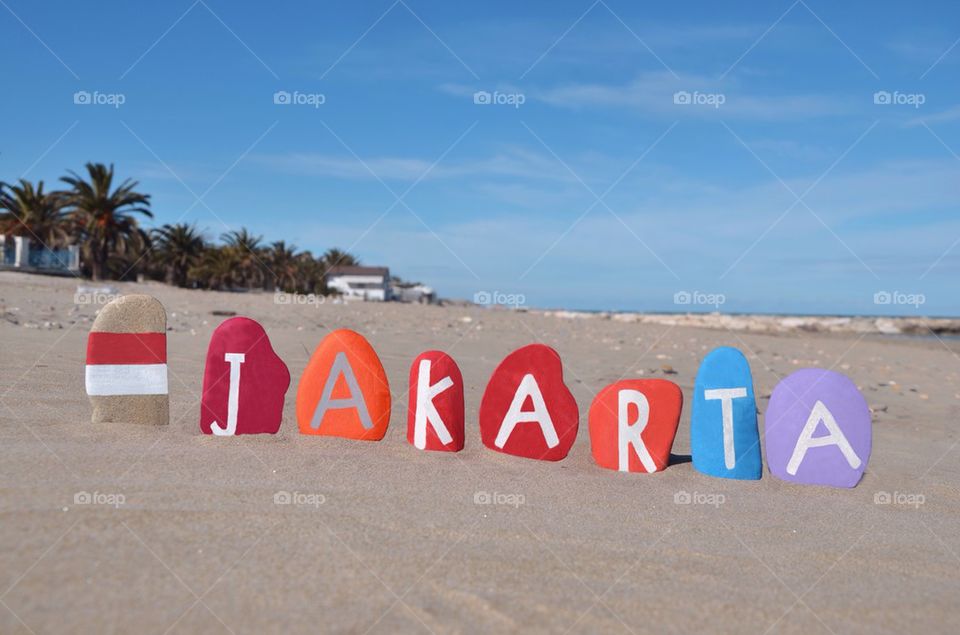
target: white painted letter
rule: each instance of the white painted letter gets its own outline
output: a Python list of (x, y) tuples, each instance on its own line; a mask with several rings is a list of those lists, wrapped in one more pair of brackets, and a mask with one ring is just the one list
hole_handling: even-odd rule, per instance
[[(496, 447), (503, 448), (518, 423), (528, 423), (535, 422), (539, 424), (548, 448), (556, 447), (559, 443), (558, 437), (537, 382), (532, 374), (526, 374), (518, 387), (512, 402), (503, 420), (495, 442)], [(525, 412), (521, 410), (525, 401), (529, 395), (532, 399), (534, 410), (529, 412)]]
[[(788, 474), (795, 476), (809, 448), (837, 445), (851, 468), (856, 469), (861, 465), (861, 460), (856, 454), (849, 442), (841, 430), (832, 414), (822, 402), (818, 400), (815, 404), (799, 437), (792, 455), (786, 469)], [(830, 433), (824, 436), (813, 438), (813, 434), (821, 421)]]
[(454, 441), (433, 403), (434, 397), (453, 386), (453, 379), (448, 375), (435, 384), (430, 386), (431, 360), (425, 359), (419, 362), (415, 411), (414, 446), (422, 450), (426, 448), (426, 432), (428, 421), (433, 428), (442, 443), (446, 445)]
[[(618, 454), (619, 458), (618, 469), (625, 472), (629, 471), (629, 446), (632, 444), (644, 468), (650, 473), (657, 471), (657, 467), (643, 441), (640, 435), (648, 424), (650, 410), (648, 400), (642, 392), (635, 390), (619, 390), (618, 395)], [(631, 404), (637, 405), (638, 411), (637, 419), (631, 424), (628, 420), (628, 411)]]
[[(373, 424), (366, 406), (364, 398), (358, 384), (353, 370), (344, 352), (338, 352), (333, 363), (320, 400), (315, 410), (310, 424), (313, 429), (319, 429), (320, 425), (327, 410), (353, 408), (357, 410), (361, 425), (368, 430), (372, 428)], [(332, 399), (332, 393), (340, 375), (343, 375), (348, 387), (350, 396), (344, 399)]]
[(230, 371), (228, 401), (228, 417), (226, 427), (221, 427), (219, 423), (215, 421), (211, 422), (211, 430), (215, 436), (232, 436), (236, 434), (239, 399), (239, 390), (241, 367), (245, 360), (245, 354), (241, 353), (226, 353), (223, 360), (230, 364)]
[(734, 441), (732, 399), (747, 397), (747, 391), (745, 387), (738, 388), (705, 390), (704, 395), (705, 400), (721, 400), (725, 468), (732, 469), (736, 466), (736, 459)]

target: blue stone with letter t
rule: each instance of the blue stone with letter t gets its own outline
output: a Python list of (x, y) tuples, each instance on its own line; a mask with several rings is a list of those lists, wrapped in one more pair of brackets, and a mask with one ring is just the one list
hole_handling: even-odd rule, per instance
[(702, 361), (695, 382), (691, 421), (690, 441), (693, 467), (700, 472), (714, 477), (750, 480), (760, 479), (762, 475), (762, 462), (757, 419), (756, 403), (750, 366), (746, 358), (737, 348), (719, 347), (710, 352)]

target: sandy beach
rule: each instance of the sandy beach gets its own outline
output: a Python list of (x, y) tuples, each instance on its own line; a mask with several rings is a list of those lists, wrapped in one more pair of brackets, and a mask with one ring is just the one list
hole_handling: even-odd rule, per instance
[[(791, 332), (778, 334), (608, 319), (566, 319), (555, 314), (399, 304), (275, 304), (273, 295), (190, 291), (153, 283), (112, 283), (120, 293), (143, 292), (161, 299), (168, 313), (170, 426), (92, 425), (83, 372), (86, 336), (99, 305), (74, 303), (78, 280), (0, 272), (2, 419), (0, 430), (0, 633), (570, 632), (953, 633), (960, 631), (960, 449), (960, 341), (895, 337), (872, 333)], [(701, 357), (718, 344), (740, 347), (751, 363), (761, 414), (778, 379), (805, 365), (832, 368), (853, 377), (874, 411), (874, 451), (862, 483), (852, 491), (792, 485), (765, 474), (759, 483), (710, 478), (694, 471), (689, 461), (690, 392)], [(557, 349), (580, 410), (580, 432), (569, 458), (557, 464), (491, 453), (481, 445), (475, 417), (486, 382), (497, 363), (514, 348), (537, 340)], [(201, 435), (198, 425), (200, 389), (206, 343), (220, 320), (212, 311), (232, 311), (261, 321), (292, 375), (280, 434), (225, 439)], [(390, 426), (382, 443), (300, 436), (293, 413), (296, 384), (310, 352), (327, 332), (340, 326), (358, 330), (375, 346), (387, 371), (395, 401)], [(681, 385), (686, 400), (670, 468), (654, 475), (616, 473), (596, 467), (590, 455), (585, 413), (598, 390), (621, 377), (665, 377)], [(466, 383), (467, 448), (456, 455), (419, 452), (406, 442), (407, 377), (412, 359), (426, 349), (444, 349), (458, 361)], [(276, 494), (287, 494), (291, 504), (275, 504)]]

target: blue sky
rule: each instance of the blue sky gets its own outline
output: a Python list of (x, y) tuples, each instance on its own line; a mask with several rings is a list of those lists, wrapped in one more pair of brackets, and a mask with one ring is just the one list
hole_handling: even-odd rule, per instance
[[(0, 103), (0, 179), (52, 180), (90, 160), (115, 163), (120, 176), (136, 178), (152, 196), (156, 223), (195, 221), (211, 238), (237, 226), (317, 252), (334, 245), (356, 253), (368, 264), (389, 265), (395, 274), (434, 285), (443, 296), (472, 298), (479, 291), (519, 294), (532, 306), (635, 310), (713, 310), (712, 305), (675, 303), (676, 293), (723, 296), (722, 311), (958, 315), (960, 256), (960, 7), (951, 1), (923, 3), (798, 1), (633, 3), (620, 1), (447, 3), (413, 0), (355, 3), (178, 1), (151, 4), (0, 1), (0, 53), (7, 91)], [(476, 91), (490, 92), (493, 103), (475, 103)], [(301, 103), (274, 103), (279, 90)], [(875, 294), (885, 292), (892, 302), (876, 304)]]

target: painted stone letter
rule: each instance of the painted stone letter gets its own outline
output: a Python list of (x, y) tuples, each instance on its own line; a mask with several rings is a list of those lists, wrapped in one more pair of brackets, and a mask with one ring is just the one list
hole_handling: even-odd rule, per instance
[(496, 451), (535, 459), (556, 461), (564, 458), (575, 440), (579, 423), (579, 412), (575, 399), (563, 382), (562, 362), (556, 351), (542, 344), (532, 344), (514, 351), (503, 360), (494, 372), (484, 392), (479, 413), (481, 438), (485, 446)]
[(221, 323), (213, 333), (208, 347), (201, 400), (200, 428), (203, 433), (219, 436), (266, 433), (275, 434), (281, 426), (284, 398), (290, 383), (290, 374), (285, 364), (274, 351), (263, 327), (254, 320), (244, 317), (233, 317)]
[(418, 356), (410, 368), (407, 437), (408, 441), (418, 449), (457, 452), (464, 448), (464, 396), (462, 375), (455, 361), (448, 355), (440, 351), (427, 351)]
[(328, 435), (363, 440), (381, 440), (385, 434), (389, 423), (391, 407), (391, 395), (386, 374), (374, 349), (359, 333), (346, 329), (339, 329), (328, 334), (316, 348), (307, 365), (299, 382), (296, 405), (297, 419), (301, 434)]
[(691, 451), (694, 469), (714, 477), (750, 480), (760, 479), (762, 475), (762, 462), (753, 383), (749, 363), (739, 350), (729, 347), (719, 347), (708, 354), (700, 365), (695, 383), (691, 422)]
[(765, 417), (765, 437), (767, 460), (771, 473), (783, 480), (800, 483), (853, 488), (862, 477), (871, 453), (872, 437), (871, 415), (866, 401), (852, 380), (840, 373), (822, 369), (800, 369), (785, 378), (774, 388)]
[(589, 413), (589, 428), (592, 454), (596, 463), (604, 468), (626, 472), (643, 472), (650, 473), (662, 470), (668, 465), (670, 453), (677, 430), (682, 407), (682, 392), (677, 384), (663, 379), (621, 380), (602, 389), (593, 401)]

